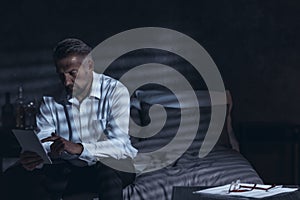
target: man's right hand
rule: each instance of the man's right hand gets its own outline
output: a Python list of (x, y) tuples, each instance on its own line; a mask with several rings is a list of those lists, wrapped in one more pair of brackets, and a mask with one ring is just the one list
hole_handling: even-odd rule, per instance
[(21, 152), (20, 158), (20, 162), (25, 169), (31, 171), (35, 169), (36, 167), (42, 163), (43, 163), (43, 159), (36, 153), (34, 152), (26, 151), (22, 153)]

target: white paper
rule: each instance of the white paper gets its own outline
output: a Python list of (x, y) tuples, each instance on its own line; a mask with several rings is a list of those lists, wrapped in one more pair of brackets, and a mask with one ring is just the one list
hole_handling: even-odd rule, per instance
[[(207, 189), (201, 190), (200, 190), (193, 193), (199, 193), (216, 194), (220, 195), (237, 196), (249, 197), (256, 198), (262, 198), (279, 194), (288, 192), (292, 192), (298, 190), (298, 188), (287, 188), (280, 186), (276, 186), (266, 191), (267, 190), (254, 189), (250, 191), (244, 192), (231, 192), (229, 193), (230, 184), (222, 186)], [(271, 187), (271, 185), (265, 185), (257, 184), (256, 187), (267, 188)], [(254, 185), (255, 184), (239, 183), (244, 186), (248, 186), (253, 187)]]
[(41, 142), (34, 131), (30, 130), (24, 130), (14, 129), (12, 130), (22, 148), (23, 151), (30, 151), (35, 152), (43, 159), (45, 164), (52, 164), (52, 162), (43, 146)]

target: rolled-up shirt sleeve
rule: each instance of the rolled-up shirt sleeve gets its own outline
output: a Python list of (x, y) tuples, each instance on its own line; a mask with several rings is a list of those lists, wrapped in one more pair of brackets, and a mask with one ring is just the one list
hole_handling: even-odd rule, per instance
[[(43, 97), (39, 111), (36, 117), (37, 126), (38, 130), (37, 135), (39, 138), (41, 140), (47, 137), (51, 136), (51, 133), (55, 132), (56, 128), (55, 127), (54, 117), (53, 119), (52, 112), (50, 106), (50, 98), (48, 97)], [(42, 143), (44, 147), (49, 154), (50, 151), (50, 145), (53, 143), (51, 142), (46, 142)]]

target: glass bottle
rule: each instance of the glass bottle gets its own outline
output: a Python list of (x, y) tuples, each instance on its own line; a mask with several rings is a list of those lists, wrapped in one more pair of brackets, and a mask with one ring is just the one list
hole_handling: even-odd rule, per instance
[(23, 88), (24, 87), (20, 86), (18, 88), (18, 96), (15, 102), (15, 116), (16, 128), (20, 129), (24, 129), (25, 125), (25, 116), (24, 101), (23, 92)]
[(26, 105), (25, 110), (25, 129), (27, 129), (34, 130), (34, 129), (36, 126), (36, 113), (37, 113), (36, 109), (36, 105), (35, 101), (31, 101)]
[(10, 101), (10, 94), (11, 93), (7, 92), (5, 94), (5, 103), (2, 107), (2, 125), (5, 128), (13, 128), (14, 126), (14, 116), (13, 114), (14, 110), (13, 105)]

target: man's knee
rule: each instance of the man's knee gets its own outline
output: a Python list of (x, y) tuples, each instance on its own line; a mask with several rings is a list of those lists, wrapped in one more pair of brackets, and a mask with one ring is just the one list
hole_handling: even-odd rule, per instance
[[(135, 173), (128, 172), (122, 171), (112, 168), (109, 166), (100, 162), (98, 162), (96, 166), (97, 170), (97, 178), (101, 185), (108, 185), (113, 186), (120, 185), (121, 188), (124, 188), (135, 180)], [(132, 165), (133, 168), (133, 164), (131, 163), (126, 162), (127, 165)]]

